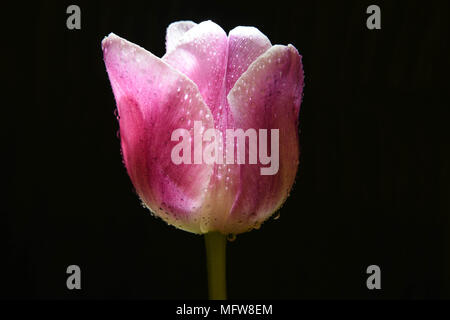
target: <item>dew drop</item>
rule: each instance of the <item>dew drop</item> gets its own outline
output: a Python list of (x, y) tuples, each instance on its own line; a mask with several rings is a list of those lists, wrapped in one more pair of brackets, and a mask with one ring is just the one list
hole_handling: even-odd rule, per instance
[(227, 240), (231, 242), (235, 241), (236, 239), (236, 235), (231, 233), (232, 234), (228, 234), (227, 236)]

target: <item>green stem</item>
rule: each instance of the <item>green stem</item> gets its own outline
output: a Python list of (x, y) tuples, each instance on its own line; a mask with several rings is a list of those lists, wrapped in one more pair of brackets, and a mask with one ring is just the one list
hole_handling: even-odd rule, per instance
[(208, 277), (209, 299), (212, 300), (226, 300), (226, 236), (218, 232), (212, 232), (205, 234), (205, 241), (207, 261)]

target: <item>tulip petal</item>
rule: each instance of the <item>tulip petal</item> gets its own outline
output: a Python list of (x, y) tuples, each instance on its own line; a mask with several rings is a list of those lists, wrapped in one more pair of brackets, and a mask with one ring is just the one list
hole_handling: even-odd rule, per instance
[(227, 95), (241, 75), (247, 70), (250, 64), (271, 47), (270, 41), (264, 34), (254, 27), (247, 27), (239, 26), (230, 31), (228, 37), (229, 41), (228, 48), (228, 58), (226, 86)]
[[(141, 199), (154, 213), (169, 223), (189, 232), (200, 233), (201, 208), (205, 197), (204, 189), (208, 187), (213, 170), (213, 164), (174, 164), (171, 158), (171, 150), (179, 141), (171, 141), (172, 132), (179, 128), (186, 128), (192, 137), (194, 121), (202, 121), (203, 129), (213, 128), (212, 116), (201, 96), (196, 85), (188, 78), (146, 50), (111, 33), (102, 43), (105, 63), (118, 108), (122, 151), (124, 163), (134, 186)], [(206, 142), (201, 147), (206, 148)]]
[(168, 52), (174, 49), (181, 40), (185, 33), (193, 27), (197, 25), (197, 24), (191, 21), (176, 21), (178, 22), (171, 23), (168, 27), (166, 33), (166, 52)]
[(174, 49), (168, 52), (162, 59), (167, 63), (184, 74), (197, 85), (204, 100), (209, 107), (214, 116), (224, 100), (223, 85), (225, 76), (227, 60), (227, 45), (228, 41), (227, 36), (223, 29), (219, 26), (211, 21), (205, 21), (193, 27), (186, 32), (179, 41)]
[[(298, 116), (303, 90), (303, 72), (301, 57), (293, 46), (282, 46), (276, 45), (268, 50), (249, 66), (248, 70), (241, 76), (227, 96), (231, 112), (235, 122), (235, 126), (244, 130), (251, 128), (257, 129), (267, 129), (270, 138), (270, 129), (279, 129), (279, 171), (273, 175), (261, 175), (260, 169), (269, 165), (255, 164), (246, 164), (240, 165), (239, 183), (240, 187), (230, 215), (227, 222), (226, 228), (235, 233), (247, 231), (249, 225), (256, 228), (282, 205), (289, 193), (294, 181), (298, 165), (299, 156), (298, 133)], [(268, 139), (268, 148), (270, 152), (270, 139)], [(248, 158), (248, 144), (247, 142), (246, 151)], [(258, 145), (258, 151), (262, 145)]]

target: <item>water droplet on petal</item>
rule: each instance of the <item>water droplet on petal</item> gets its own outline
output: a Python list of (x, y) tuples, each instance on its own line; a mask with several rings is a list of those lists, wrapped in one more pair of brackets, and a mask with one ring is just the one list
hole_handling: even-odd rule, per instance
[(228, 234), (227, 236), (227, 240), (231, 242), (236, 240), (236, 235), (234, 234)]

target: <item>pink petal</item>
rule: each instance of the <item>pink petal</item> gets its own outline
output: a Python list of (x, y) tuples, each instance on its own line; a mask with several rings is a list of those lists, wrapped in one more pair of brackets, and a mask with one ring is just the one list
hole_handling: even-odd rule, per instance
[(197, 24), (191, 21), (176, 21), (178, 22), (171, 23), (168, 27), (166, 33), (166, 52), (168, 52), (174, 49), (180, 41), (184, 34), (193, 27), (197, 25)]
[(270, 48), (271, 44), (268, 38), (256, 28), (239, 26), (229, 32), (228, 56), (228, 60), (226, 86), (227, 95), (241, 75), (247, 70), (249, 65), (254, 61), (262, 54)]
[(191, 165), (185, 164), (175, 165), (171, 159), (171, 150), (178, 141), (171, 142), (171, 133), (178, 128), (187, 128), (192, 135), (194, 120), (202, 121), (205, 130), (213, 127), (212, 115), (203, 100), (196, 85), (186, 77), (146, 50), (111, 33), (102, 43), (104, 59), (118, 108), (122, 149), (124, 162), (135, 189), (144, 203), (157, 215), (169, 223), (182, 229), (196, 233), (200, 232), (200, 221), (205, 194), (204, 189), (208, 187), (213, 170), (213, 165), (202, 164)]
[[(248, 164), (248, 157), (245, 164), (240, 166), (239, 182), (240, 188), (227, 223), (226, 228), (231, 232), (242, 232), (247, 231), (249, 225), (257, 227), (281, 206), (287, 197), (295, 179), (299, 158), (298, 131), (298, 116), (303, 88), (303, 72), (301, 57), (293, 46), (283, 46), (275, 45), (267, 51), (254, 62), (235, 84), (228, 96), (231, 112), (235, 122), (235, 127), (245, 130), (250, 128), (259, 129), (267, 129), (270, 137), (270, 129), (279, 129), (279, 171), (274, 175), (261, 175), (260, 168), (269, 165), (253, 164)], [(270, 140), (268, 140), (268, 150), (270, 150)]]
[(184, 34), (174, 49), (168, 52), (162, 59), (167, 63), (184, 74), (197, 85), (204, 100), (214, 115), (224, 99), (223, 85), (224, 81), (227, 62), (227, 35), (220, 26), (210, 21), (205, 21), (193, 27)]

